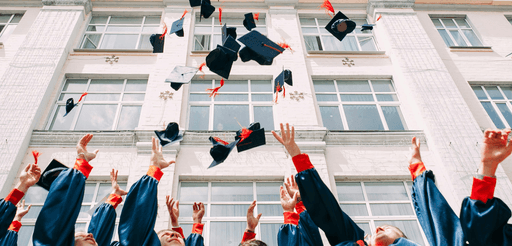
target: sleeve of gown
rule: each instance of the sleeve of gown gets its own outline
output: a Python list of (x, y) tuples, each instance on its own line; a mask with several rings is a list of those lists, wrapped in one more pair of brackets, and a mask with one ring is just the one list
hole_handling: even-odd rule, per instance
[(22, 225), (19, 221), (13, 221), (9, 227), (7, 232), (5, 236), (1, 239), (0, 240), (0, 246), (17, 246), (18, 240), (18, 233)]
[(430, 245), (434, 246), (451, 245), (456, 246), (465, 244), (464, 237), (460, 221), (444, 197), (436, 187), (434, 174), (430, 171), (425, 171), (423, 163), (411, 164), (409, 168), (414, 181), (411, 195), (417, 217), (420, 224)]
[(98, 245), (99, 246), (110, 246), (111, 242), (114, 231), (115, 225), (116, 213), (115, 209), (117, 208), (118, 204), (122, 202), (121, 196), (114, 194), (110, 194), (106, 202), (101, 205), (97, 208), (92, 216), (88, 229), (88, 233), (92, 233)]
[(145, 175), (135, 183), (131, 187), (126, 198), (121, 214), (119, 228), (119, 243), (124, 246), (139, 245), (150, 246), (155, 245), (160, 246), (160, 242), (154, 229), (158, 207), (157, 202), (157, 189), (159, 181), (163, 174), (163, 173), (157, 166), (150, 166), (146, 176)]
[(204, 224), (200, 223), (194, 223), (193, 226), (191, 234), (188, 237), (185, 242), (185, 245), (188, 246), (204, 246), (204, 240), (202, 236), (203, 228), (204, 228)]
[(299, 216), (297, 213), (293, 212), (285, 212), (283, 213), (284, 217), (284, 223), (280, 228), (278, 234), (278, 245), (281, 246), (299, 246), (300, 234), (298, 226), (297, 226), (299, 222)]
[(74, 168), (62, 171), (52, 184), (47, 197), (36, 221), (33, 236), (33, 246), (54, 245), (74, 245), (75, 223), (80, 211), (84, 193), (85, 182), (92, 168), (84, 159), (77, 159)]
[(295, 178), (299, 188), (302, 200), (313, 222), (324, 231), (331, 245), (336, 245), (342, 242), (364, 240), (364, 231), (345, 213), (341, 209), (337, 201), (327, 186), (323, 182), (311, 163), (307, 154), (301, 154), (292, 158), (298, 173)]
[(0, 200), (0, 238), (2, 238), (8, 233), (8, 229), (16, 214), (17, 209), (16, 205), (21, 199), (24, 195), (24, 193), (17, 189), (13, 189), (7, 196), (5, 199)]
[(313, 222), (307, 210), (303, 210), (300, 214), (299, 224), (298, 226), (300, 234), (302, 244), (300, 245), (315, 246), (322, 246), (323, 244), (320, 234), (318, 226)]

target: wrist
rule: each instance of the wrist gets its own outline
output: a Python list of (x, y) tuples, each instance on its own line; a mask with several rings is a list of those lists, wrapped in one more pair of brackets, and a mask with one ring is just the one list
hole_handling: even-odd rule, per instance
[(480, 167), (477, 172), (477, 174), (479, 174), (485, 176), (491, 177), (495, 177), (495, 175), (497, 168), (498, 165), (494, 165), (489, 163), (482, 162), (480, 165)]
[(293, 207), (292, 209), (286, 208), (288, 209), (283, 208), (283, 211), (286, 212), (294, 212), (294, 211)]
[(179, 222), (175, 221), (172, 221), (171, 223), (173, 227), (179, 227)]
[(255, 229), (256, 228), (252, 228), (248, 227), (244, 230), (247, 232), (254, 233)]
[(31, 185), (26, 184), (20, 181), (15, 187), (17, 189), (22, 192), (26, 194), (28, 190), (31, 186)]
[(198, 223), (201, 224), (202, 223), (202, 219), (194, 219), (194, 221), (193, 219), (194, 223)]

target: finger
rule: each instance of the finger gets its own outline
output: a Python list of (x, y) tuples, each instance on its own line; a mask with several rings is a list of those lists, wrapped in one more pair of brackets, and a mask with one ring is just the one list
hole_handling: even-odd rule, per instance
[(32, 165), (33, 164), (29, 164), (26, 166), (24, 171), (27, 172), (28, 172)]
[(166, 204), (169, 205), (169, 201), (170, 197), (169, 195), (166, 195)]
[(30, 209), (32, 205), (29, 205), (26, 210), (28, 212)]
[(281, 136), (284, 142), (286, 142), (287, 139), (284, 128), (284, 126), (281, 122), (280, 126), (281, 132)]
[(494, 138), (498, 139), (501, 138), (501, 131), (495, 131), (495, 133)]
[(486, 129), (484, 133), (484, 138), (488, 138), (490, 134), (492, 131), (491, 129)]
[(176, 203), (176, 208), (180, 209), (179, 208), (179, 200), (177, 200)]
[(418, 147), (419, 148), (420, 148), (421, 142), (419, 138), (416, 139), (416, 144)]
[(21, 207), (24, 208), (25, 206), (25, 200), (23, 198)]
[(290, 139), (293, 143), (294, 140), (294, 132), (295, 134), (294, 130), (294, 126), (292, 126), (291, 130), (292, 130), (291, 134)]
[(94, 153), (96, 156), (99, 151), (99, 149), (96, 149), (94, 152)]
[(173, 159), (172, 161), (169, 161), (169, 165), (176, 163)]
[(282, 144), (284, 145), (284, 142), (282, 138), (274, 131), (272, 131), (272, 133), (276, 139), (278, 141)]
[(416, 137), (414, 137), (411, 139), (411, 143), (413, 147), (416, 145)]
[(286, 123), (286, 136), (289, 141), (290, 138), (290, 130), (289, 123)]
[(257, 217), (256, 219), (259, 221), (260, 217), (261, 219), (262, 214), (261, 212)]
[(152, 152), (154, 153), (156, 150), (156, 141), (154, 137), (152, 137)]
[(159, 145), (159, 152), (162, 152), (162, 147), (163, 146)]
[(297, 185), (294, 177), (293, 176), (292, 174), (291, 177), (293, 187), (297, 187)]
[(297, 193), (298, 192), (294, 193), (293, 198), (292, 197), (293, 201), (297, 201)]
[(201, 201), (200, 203), (200, 207), (203, 212), (205, 209), (204, 205)]

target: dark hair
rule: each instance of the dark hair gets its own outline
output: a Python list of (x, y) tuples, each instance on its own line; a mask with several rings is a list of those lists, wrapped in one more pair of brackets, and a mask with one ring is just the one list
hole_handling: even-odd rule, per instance
[(240, 243), (239, 246), (267, 246), (267, 244), (262, 241), (258, 240), (250, 240), (252, 241), (248, 241)]

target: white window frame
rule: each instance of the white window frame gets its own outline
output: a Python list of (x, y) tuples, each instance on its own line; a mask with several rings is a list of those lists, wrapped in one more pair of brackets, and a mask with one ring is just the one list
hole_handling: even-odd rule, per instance
[[(440, 22), (442, 26), (442, 28), (436, 27), (434, 23), (434, 25), (436, 29), (437, 29), (440, 36), (443, 34), (439, 33), (439, 30), (444, 30), (448, 35), (454, 45), (450, 47), (470, 47), (474, 46), (478, 47), (483, 46), (483, 44), (482, 40), (478, 37), (477, 33), (473, 30), (472, 26), (466, 17), (431, 17), (431, 21), (436, 20)], [(482, 44), (480, 45), (473, 45), (470, 41), (462, 31), (463, 30), (471, 30), (475, 35), (476, 39)], [(457, 30), (459, 34), (466, 43), (466, 45), (459, 45), (453, 37), (451, 33), (450, 34), (450, 30)], [(452, 20), (456, 27), (457, 28), (449, 28), (444, 24), (443, 19), (448, 19)], [(462, 19), (468, 24), (469, 28), (461, 28), (456, 21), (456, 19)]]
[(512, 26), (512, 16), (507, 16), (507, 19)]
[[(393, 86), (395, 92), (375, 92), (370, 80), (369, 80), (371, 92), (340, 92), (338, 86), (338, 82), (349, 81), (354, 81), (352, 80), (317, 80), (319, 81), (334, 81), (335, 92), (315, 92), (315, 96), (318, 95), (331, 95), (336, 94), (338, 100), (337, 102), (321, 101), (316, 100), (319, 108), (322, 106), (337, 106), (340, 113), (341, 119), (343, 126), (344, 131), (349, 130), (348, 121), (343, 108), (343, 105), (376, 105), (379, 115), (380, 119), (385, 131), (389, 131), (389, 128), (381, 107), (384, 106), (389, 106), (398, 107), (403, 118), (402, 124), (404, 127), (403, 131), (408, 130), (407, 126), (401, 105), (400, 98), (397, 91), (392, 79), (374, 79), (377, 80), (389, 80)], [(374, 101), (341, 101), (341, 97), (340, 94), (348, 94), (359, 95), (364, 94), (373, 96)], [(377, 94), (395, 95), (399, 99), (396, 101), (377, 101)], [(323, 126), (323, 118), (320, 116)], [(363, 79), (355, 79), (358, 80), (365, 80)]]
[[(97, 131), (110, 130), (116, 130), (121, 115), (121, 111), (123, 106), (142, 106), (145, 100), (139, 101), (123, 101), (124, 94), (142, 94), (146, 95), (146, 91), (125, 91), (127, 82), (129, 80), (148, 80), (146, 79), (140, 79), (124, 78), (123, 86), (122, 91), (118, 92), (98, 91), (92, 92), (95, 94), (119, 94), (120, 96), (119, 101), (95, 101), (87, 102), (84, 98), (78, 105), (73, 108), (74, 112), (76, 110), (74, 117), (69, 130), (74, 131), (83, 105), (85, 104), (88, 105), (106, 105), (104, 104), (113, 105), (117, 105), (116, 113), (111, 129), (103, 129)], [(51, 127), (55, 118), (58, 117), (58, 110), (59, 106), (65, 106), (66, 104), (67, 97), (60, 100), (59, 99), (63, 93), (68, 94), (81, 94), (88, 91), (91, 81), (97, 79), (104, 79), (102, 78), (88, 78), (86, 89), (85, 91), (63, 91), (68, 79), (86, 79), (84, 78), (67, 78), (62, 85), (59, 93), (54, 107), (51, 114), (51, 117), (48, 121), (46, 128), (48, 130), (54, 130)], [(74, 101), (75, 105), (79, 99), (75, 99)], [(117, 80), (119, 79), (108, 78), (108, 79)], [(139, 119), (139, 125), (140, 123), (140, 117)]]
[[(19, 24), (19, 22), (13, 23), (12, 22), (15, 17), (16, 16), (20, 16), (20, 22), (23, 17), (24, 14), (22, 13), (13, 13), (15, 14), (10, 14), (11, 16), (7, 22), (5, 23), (0, 23), (0, 25), (4, 25), (3, 29), (0, 32), (0, 42), (2, 42), (6, 40), (10, 35), (10, 33), (6, 33), (6, 29), (7, 31), (9, 28), (9, 26), (15, 26), (14, 29), (11, 30), (11, 32), (14, 31), (15, 27)], [(1, 14), (4, 15), (10, 15), (8, 14)], [(5, 33), (5, 37), (4, 35)]]
[[(263, 106), (272, 107), (272, 112), (274, 120), (275, 118), (274, 111), (273, 107), (274, 103), (273, 101), (252, 101), (252, 95), (270, 95), (274, 96), (276, 94), (271, 94), (271, 92), (251, 92), (251, 79), (238, 81), (248, 81), (248, 92), (223, 92), (221, 87), (217, 95), (229, 94), (248, 95), (248, 101), (215, 101), (215, 97), (211, 97), (209, 101), (191, 101), (189, 96), (189, 101), (187, 123), (187, 129), (189, 128), (190, 122), (191, 106), (209, 106), (209, 118), (208, 129), (201, 129), (204, 130), (214, 130), (214, 109), (215, 105), (249, 105), (249, 122), (254, 122), (254, 106)], [(210, 88), (214, 88), (220, 85), (216, 82), (221, 80), (212, 79), (212, 83)], [(208, 95), (209, 93), (205, 91), (203, 92), (194, 92), (190, 91), (189, 94), (197, 94)], [(254, 81), (261, 81), (266, 79), (257, 79)], [(272, 85), (274, 81), (269, 80), (270, 84)], [(229, 84), (229, 81), (225, 82)], [(201, 80), (204, 81), (209, 81), (207, 80)], [(190, 82), (193, 83), (194, 81)]]
[[(497, 106), (496, 103), (505, 103), (508, 109), (512, 112), (512, 98), (507, 98), (506, 94), (503, 91), (500, 85), (494, 85), (488, 84), (490, 85), (470, 85), (473, 87), (480, 87), (483, 91), (487, 97), (487, 99), (478, 99), (480, 103), (484, 102), (491, 103), (492, 106), (494, 110), (502, 122), (506, 129), (507, 128), (511, 128), (511, 126), (503, 115), (500, 110)], [(492, 99), (491, 97), (485, 88), (487, 86), (496, 86), (501, 95), (502, 95), (503, 99)], [(492, 122), (492, 118), (489, 115), (487, 111), (484, 109), (489, 118)], [(494, 122), (492, 124), (496, 125)]]

